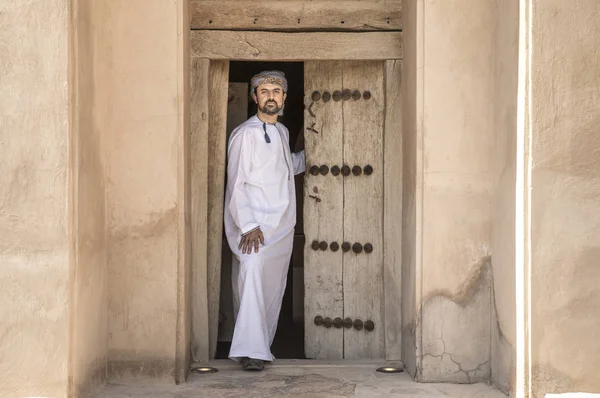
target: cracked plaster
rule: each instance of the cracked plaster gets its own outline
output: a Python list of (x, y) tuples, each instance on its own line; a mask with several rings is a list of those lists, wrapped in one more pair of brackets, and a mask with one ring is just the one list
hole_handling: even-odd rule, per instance
[(422, 338), (421, 355), (418, 355), (418, 368), (417, 379), (424, 382), (443, 381), (462, 383), (470, 383), (488, 380), (490, 376), (490, 337), (489, 333), (490, 277), (490, 257), (485, 257), (459, 292), (451, 295), (446, 292), (432, 293), (430, 298), (426, 299), (419, 317), (422, 324), (416, 323), (421, 328)]
[(490, 375), (490, 285), (489, 260), (491, 241), (491, 210), (493, 182), (489, 177), (493, 169), (494, 147), (494, 99), (493, 86), (495, 25), (494, 20), (495, 0), (474, 2), (465, 0), (438, 1), (403, 1), (403, 14), (406, 18), (404, 83), (405, 107), (403, 115), (404, 146), (403, 253), (403, 360), (410, 374), (420, 381), (447, 381), (465, 383), (488, 379)]
[(515, 387), (515, 369), (516, 365), (515, 360), (516, 355), (514, 345), (509, 342), (502, 329), (497, 312), (497, 303), (495, 297), (496, 280), (492, 277), (493, 284), (491, 296), (492, 302), (491, 325), (491, 379), (495, 386), (505, 393), (508, 394), (513, 392)]

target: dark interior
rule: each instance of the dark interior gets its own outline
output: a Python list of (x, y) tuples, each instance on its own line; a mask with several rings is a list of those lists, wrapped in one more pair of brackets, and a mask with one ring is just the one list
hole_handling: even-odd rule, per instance
[[(297, 205), (297, 220), (292, 257), (288, 273), (288, 277), (276, 334), (271, 350), (275, 357), (281, 359), (304, 359), (304, 319), (303, 312), (304, 302), (303, 279), (303, 253), (304, 243), (303, 220), (303, 174), (295, 177)], [(265, 70), (278, 70), (284, 72), (288, 81), (288, 90), (284, 114), (278, 119), (289, 129), (291, 152), (297, 152), (304, 149), (303, 131), (304, 111), (304, 66), (302, 62), (243, 62), (231, 61), (230, 65), (229, 82), (249, 82), (254, 75)], [(222, 359), (227, 358), (231, 342), (219, 341), (217, 347), (216, 359)], [(256, 114), (256, 104), (248, 98), (249, 102), (248, 111), (248, 118)], [(224, 262), (222, 266), (231, 268), (231, 264)]]

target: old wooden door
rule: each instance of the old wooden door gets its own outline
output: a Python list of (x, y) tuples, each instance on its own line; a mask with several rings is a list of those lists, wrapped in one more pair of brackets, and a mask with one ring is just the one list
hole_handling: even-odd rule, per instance
[(305, 63), (305, 139), (307, 163), (304, 204), (305, 258), (305, 350), (307, 358), (350, 359), (385, 358), (384, 330), (383, 265), (383, 141), (385, 98), (384, 87), (384, 61), (311, 61)]

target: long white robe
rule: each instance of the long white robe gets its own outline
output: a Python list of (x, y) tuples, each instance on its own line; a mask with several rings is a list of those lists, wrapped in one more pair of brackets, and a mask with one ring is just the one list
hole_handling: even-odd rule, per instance
[[(231, 135), (228, 147), (228, 177), (224, 211), (225, 230), (229, 245), (233, 253), (232, 278), (234, 300), (235, 326), (229, 358), (236, 360), (247, 357), (270, 361), (274, 359), (270, 349), (274, 337), (285, 288), (292, 249), (296, 214), (294, 175), (305, 171), (305, 160), (303, 152), (292, 154), (289, 148), (289, 133), (286, 127), (280, 123), (266, 125), (271, 143), (266, 142), (263, 124), (257, 116), (253, 116), (234, 130)], [(242, 235), (258, 227), (263, 231), (265, 241), (258, 253), (244, 254), (238, 248)]]

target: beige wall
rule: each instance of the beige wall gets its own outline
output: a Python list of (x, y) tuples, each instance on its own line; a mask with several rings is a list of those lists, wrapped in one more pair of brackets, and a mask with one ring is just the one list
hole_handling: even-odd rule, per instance
[[(414, 206), (410, 192), (405, 199), (406, 210), (416, 219), (407, 218), (406, 228), (413, 231), (414, 243), (407, 234), (405, 257), (405, 276), (414, 272), (414, 282), (416, 319), (414, 323), (415, 361), (416, 379), (423, 381), (475, 382), (490, 378), (490, 306), (491, 202), (493, 183), (491, 178), (494, 137), (493, 75), (494, 67), (494, 0), (415, 1), (404, 9), (415, 18), (414, 32), (406, 32), (406, 49), (416, 52), (414, 61), (408, 60), (416, 70), (407, 71), (407, 79), (417, 79), (407, 90), (414, 90), (407, 100), (416, 102), (405, 109), (416, 121), (407, 121), (405, 135), (414, 134), (414, 138), (408, 137), (407, 148), (416, 149), (416, 159), (406, 158), (409, 176), (405, 175), (405, 184), (415, 186)], [(406, 20), (406, 29), (410, 29), (412, 21)]]
[[(187, 264), (185, 239), (187, 110), (186, 1), (138, 0), (81, 0), (73, 3), (74, 19), (69, 18), (69, 1), (7, 2), (0, 7), (0, 41), (4, 57), (0, 58), (0, 140), (3, 160), (0, 164), (0, 302), (10, 304), (0, 307), (0, 396), (63, 396), (85, 392), (104, 382), (108, 368), (113, 379), (126, 375), (173, 375), (184, 361), (188, 329), (184, 320)], [(421, 381), (475, 382), (490, 377), (504, 390), (514, 390), (515, 297), (514, 290), (514, 206), (517, 25), (517, 1), (485, 0), (405, 0), (404, 148), (403, 359), (409, 371)], [(600, 277), (596, 266), (600, 249), (600, 155), (600, 30), (596, 21), (600, 6), (595, 0), (573, 2), (533, 0), (531, 85), (532, 185), (531, 363), (534, 395), (577, 390), (600, 391), (597, 372), (600, 347), (595, 332), (599, 327)]]
[(566, 2), (559, 0), (534, 0), (532, 9), (531, 122), (532, 144), (531, 243), (531, 341), (533, 397), (541, 397), (548, 392), (582, 391), (600, 392), (600, 378), (597, 373), (600, 366), (600, 341), (597, 336), (600, 325), (600, 281), (599, 263), (600, 255), (600, 27), (597, 20), (600, 13), (600, 2), (593, 0)]
[(71, 392), (73, 396), (83, 396), (105, 382), (107, 366), (107, 261), (106, 238), (106, 210), (104, 165), (101, 154), (103, 132), (100, 128), (101, 121), (96, 112), (99, 101), (98, 92), (97, 69), (102, 68), (102, 54), (98, 53), (98, 42), (102, 40), (101, 23), (102, 9), (98, 6), (102, 3), (92, 0), (80, 0), (73, 3), (71, 32), (72, 66), (73, 75), (71, 95), (72, 165), (73, 215), (74, 268), (72, 292), (71, 334)]
[[(165, 376), (174, 374), (178, 325), (178, 301), (183, 290), (178, 284), (178, 276), (184, 255), (180, 252), (180, 244), (183, 239), (184, 185), (184, 86), (189, 84), (185, 75), (184, 49), (187, 27), (183, 14), (185, 1), (143, 0), (104, 0), (102, 40), (100, 69), (98, 75), (100, 89), (97, 116), (101, 123), (106, 169), (108, 264), (108, 345), (109, 377), (115, 378), (127, 375)], [(187, 331), (183, 329), (179, 336), (183, 338)]]
[(41, 396), (66, 397), (68, 377), (69, 333), (69, 218), (68, 171), (69, 167), (68, 56), (68, 1), (4, 1), (0, 6), (0, 157), (0, 306), (0, 397)]
[(516, 165), (517, 102), (519, 26), (519, 0), (497, 0), (496, 22), (494, 93), (495, 117), (495, 137), (493, 157), (494, 161), (494, 179), (492, 249), (493, 287), (491, 328), (492, 334), (491, 358), (492, 362), (492, 382), (506, 392), (514, 391), (516, 334), (515, 247), (515, 205)]

